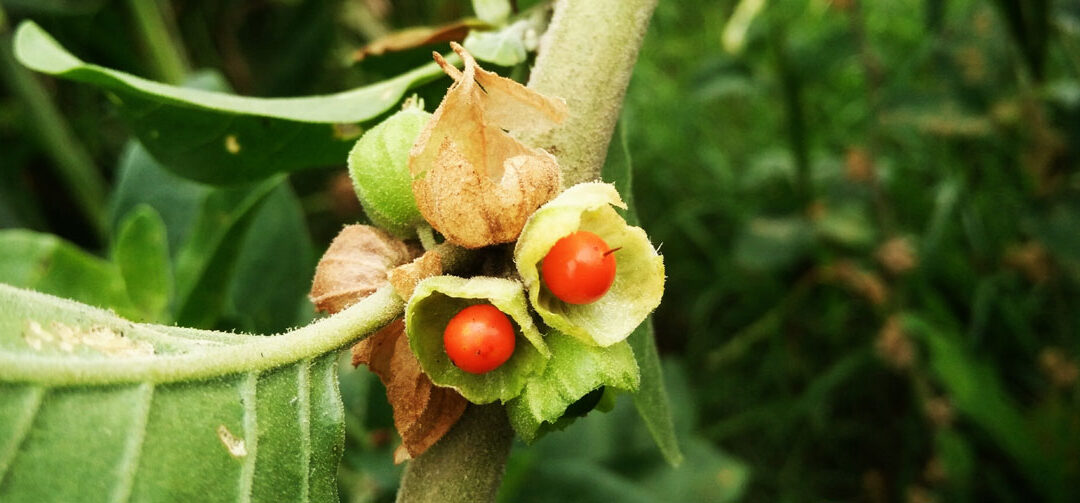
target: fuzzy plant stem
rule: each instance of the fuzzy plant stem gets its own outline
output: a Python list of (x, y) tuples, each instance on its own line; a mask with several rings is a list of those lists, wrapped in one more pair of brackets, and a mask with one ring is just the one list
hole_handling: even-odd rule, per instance
[(527, 86), (542, 94), (564, 98), (568, 104), (569, 118), (554, 129), (537, 135), (520, 138), (524, 143), (543, 148), (557, 157), (562, 172), (564, 186), (599, 179), (609, 144), (648, 24), (658, 0), (561, 0), (556, 3), (555, 11), (548, 30), (542, 38), (537, 59)]
[[(528, 86), (541, 93), (566, 99), (570, 117), (557, 128), (542, 135), (520, 138), (524, 143), (544, 148), (557, 156), (566, 186), (599, 178), (609, 144), (642, 41), (657, 0), (558, 0), (550, 27), (544, 36)], [(498, 491), (513, 436), (502, 405), (470, 406), (456, 426), (440, 441), (406, 467), (397, 499), (399, 503), (455, 502), (494, 502)]]
[(427, 502), (466, 503), (495, 501), (511, 446), (513, 437), (503, 405), (497, 404), (479, 405), (470, 405), (453, 429), (422, 455), (408, 464), (402, 479), (401, 489), (397, 496), (397, 503)]

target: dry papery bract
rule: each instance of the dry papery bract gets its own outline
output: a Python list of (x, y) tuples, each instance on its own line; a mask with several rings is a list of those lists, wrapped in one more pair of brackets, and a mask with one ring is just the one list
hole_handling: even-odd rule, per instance
[(379, 288), (387, 284), (388, 272), (395, 267), (409, 262), (420, 252), (388, 233), (372, 226), (362, 225), (350, 225), (343, 228), (320, 260), (317, 266), (309, 297), (319, 311), (324, 311), (332, 314), (342, 310), (373, 293)]
[(417, 457), (438, 441), (457, 422), (469, 402), (453, 389), (436, 387), (422, 370), (418, 360), (410, 348), (403, 321), (399, 318), (368, 338), (356, 344), (352, 351), (352, 365), (367, 364), (386, 386), (388, 400), (392, 407), (395, 426), (403, 442), (394, 454), (395, 463)]
[(406, 300), (410, 298), (417, 284), (422, 280), (429, 277), (441, 275), (443, 271), (441, 255), (433, 250), (429, 250), (411, 262), (400, 266), (390, 271), (388, 277), (390, 283), (401, 298)]
[(560, 191), (561, 175), (555, 158), (544, 150), (525, 146), (509, 133), (530, 130), (546, 130), (563, 120), (567, 114), (565, 102), (541, 95), (515, 82), (479, 68), (473, 57), (458, 44), (452, 42), (451, 47), (464, 59), (464, 70), (460, 71), (436, 53), (434, 58), (455, 81), (412, 148), (409, 162), (413, 190), (419, 210), (426, 220), (450, 241), (468, 249), (515, 241), (530, 214)]

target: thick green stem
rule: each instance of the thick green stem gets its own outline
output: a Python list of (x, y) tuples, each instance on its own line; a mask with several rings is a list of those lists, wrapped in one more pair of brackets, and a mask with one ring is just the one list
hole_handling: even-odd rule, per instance
[(549, 29), (542, 39), (537, 60), (527, 86), (545, 95), (561, 97), (566, 100), (569, 108), (569, 118), (557, 128), (539, 135), (521, 138), (527, 144), (544, 148), (556, 156), (562, 170), (564, 186), (599, 179), (609, 144), (641, 44), (657, 0), (558, 0)]
[(97, 237), (103, 240), (105, 229), (105, 204), (106, 184), (104, 178), (97, 169), (89, 154), (75, 136), (47, 92), (28, 70), (16, 62), (12, 52), (9, 30), (3, 15), (0, 10), (0, 72), (11, 91), (24, 106), (29, 122), (46, 153), (53, 159), (61, 182), (70, 193)]
[[(520, 138), (527, 144), (544, 148), (558, 157), (565, 186), (600, 178), (608, 147), (642, 41), (657, 0), (558, 0), (550, 27), (541, 42), (540, 53), (527, 86), (541, 93), (566, 99), (570, 117), (557, 128), (541, 135)], [(398, 495), (398, 502), (482, 502), (495, 501), (513, 436), (501, 405), (472, 406), (450, 433), (407, 467)]]
[(175, 28), (170, 24), (171, 18), (167, 17), (172, 12), (166, 12), (160, 4), (160, 0), (129, 0), (128, 4), (140, 35), (146, 46), (150, 62), (155, 66), (156, 77), (165, 82), (176, 85), (183, 83), (188, 67), (186, 58), (177, 38), (173, 36)]
[(398, 503), (428, 502), (461, 503), (495, 501), (509, 454), (513, 437), (503, 406), (499, 404), (471, 405), (451, 431), (421, 456), (408, 463), (397, 498)]

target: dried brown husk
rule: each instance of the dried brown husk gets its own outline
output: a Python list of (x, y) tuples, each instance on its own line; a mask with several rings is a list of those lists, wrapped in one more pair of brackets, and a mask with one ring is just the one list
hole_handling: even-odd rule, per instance
[(463, 19), (449, 23), (432, 27), (414, 27), (391, 33), (364, 46), (353, 53), (353, 60), (359, 62), (370, 56), (378, 56), (392, 52), (397, 52), (449, 41), (462, 41), (472, 29), (489, 27), (486, 23), (476, 19)]
[(530, 213), (560, 191), (560, 172), (555, 158), (544, 150), (523, 145), (509, 132), (548, 129), (566, 118), (566, 105), (562, 100), (545, 97), (515, 82), (479, 68), (473, 57), (458, 44), (450, 44), (465, 62), (462, 72), (434, 53), (435, 59), (455, 81), (410, 152), (410, 171), (413, 178), (412, 187), (420, 212), (428, 222), (451, 242), (467, 248), (474, 248), (515, 241)]
[(441, 275), (443, 271), (441, 256), (437, 251), (430, 250), (411, 262), (400, 266), (390, 271), (388, 275), (389, 281), (399, 296), (403, 299), (409, 299), (418, 283), (425, 278)]
[(373, 293), (379, 288), (387, 284), (387, 273), (393, 268), (411, 261), (419, 252), (383, 230), (368, 225), (350, 225), (343, 228), (320, 260), (317, 266), (309, 298), (314, 303), (317, 310), (332, 314), (342, 310)]
[(404, 322), (399, 318), (373, 335), (355, 345), (352, 351), (352, 365), (366, 364), (377, 375), (386, 387), (388, 401), (392, 407), (395, 426), (402, 439), (402, 444), (394, 454), (395, 463), (417, 457), (438, 441), (457, 421), (469, 403), (453, 389), (436, 387), (422, 370), (417, 359), (411, 350), (405, 332)]

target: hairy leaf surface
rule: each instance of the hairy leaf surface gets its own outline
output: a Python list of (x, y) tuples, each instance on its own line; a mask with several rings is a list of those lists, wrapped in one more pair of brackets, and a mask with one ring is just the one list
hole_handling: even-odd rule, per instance
[(338, 315), (283, 335), (270, 337), (224, 333), (132, 323), (109, 312), (67, 300), (0, 284), (0, 501), (142, 501), (163, 499), (193, 501), (331, 501), (337, 499), (335, 477), (343, 445), (343, 412), (337, 384), (336, 350), (392, 319), (403, 305), (388, 287)]

